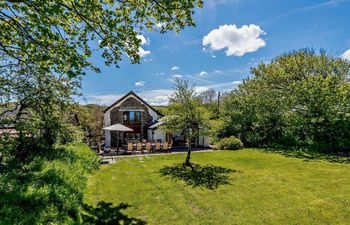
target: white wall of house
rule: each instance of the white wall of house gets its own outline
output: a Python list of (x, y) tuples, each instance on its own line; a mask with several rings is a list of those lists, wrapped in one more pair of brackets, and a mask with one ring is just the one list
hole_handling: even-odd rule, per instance
[(104, 133), (105, 131), (105, 146), (106, 148), (110, 148), (111, 146), (111, 134), (109, 130), (105, 130)]
[(155, 121), (159, 119), (160, 118), (158, 114), (154, 111), (148, 108), (148, 110), (151, 116), (153, 121)]
[(105, 114), (104, 112), (104, 127), (106, 127), (112, 125), (111, 123), (110, 116), (110, 112), (112, 111), (108, 110)]
[(205, 147), (209, 147), (209, 137), (207, 136), (199, 136), (198, 139), (198, 145), (201, 146)]
[[(166, 142), (166, 134), (163, 130), (159, 129), (157, 129), (153, 130), (154, 132), (153, 139), (156, 140), (160, 139), (163, 141), (161, 142)], [(148, 137), (149, 141), (152, 140), (152, 131), (151, 129), (148, 129)]]

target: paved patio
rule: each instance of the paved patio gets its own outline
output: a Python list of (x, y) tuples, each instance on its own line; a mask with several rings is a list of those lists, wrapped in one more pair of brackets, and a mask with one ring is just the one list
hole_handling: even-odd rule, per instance
[[(101, 164), (112, 164), (116, 163), (118, 158), (122, 158), (139, 157), (140, 159), (143, 157), (149, 157), (163, 155), (179, 154), (183, 154), (187, 153), (187, 149), (183, 148), (176, 147), (173, 149), (168, 153), (164, 153), (144, 154), (135, 154), (131, 155), (119, 154), (120, 155), (114, 154), (100, 154), (99, 156), (101, 159)], [(208, 148), (193, 148), (192, 151), (192, 153), (196, 153), (207, 152), (218, 151)]]

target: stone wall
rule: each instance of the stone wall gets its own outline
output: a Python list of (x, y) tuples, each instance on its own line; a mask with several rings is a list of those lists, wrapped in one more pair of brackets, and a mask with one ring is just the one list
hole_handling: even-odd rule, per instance
[[(118, 123), (124, 124), (123, 123), (123, 111), (119, 111), (119, 110), (124, 109), (132, 111), (133, 110), (138, 110), (143, 109), (143, 112), (141, 112), (141, 122), (140, 126), (141, 131), (140, 131), (142, 139), (143, 138), (147, 138), (147, 130), (145, 129), (145, 125), (147, 125), (151, 123), (153, 119), (148, 110), (148, 108), (139, 101), (132, 97), (129, 97), (128, 99), (123, 102), (120, 106), (113, 108), (110, 112), (111, 125)], [(111, 142), (112, 146), (116, 146), (117, 144), (117, 133), (119, 132), (111, 132)], [(122, 137), (120, 135), (119, 140), (122, 140)]]

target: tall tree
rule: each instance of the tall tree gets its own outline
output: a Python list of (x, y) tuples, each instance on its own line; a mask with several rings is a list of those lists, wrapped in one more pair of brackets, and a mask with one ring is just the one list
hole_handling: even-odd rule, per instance
[(199, 97), (202, 99), (203, 103), (211, 103), (217, 100), (216, 97), (217, 96), (216, 92), (213, 88), (209, 88), (211, 89), (206, 90), (201, 93), (200, 93)]
[(169, 99), (168, 115), (165, 120), (164, 129), (174, 132), (180, 132), (184, 133), (187, 140), (188, 148), (186, 159), (184, 165), (192, 167), (190, 160), (191, 158), (191, 147), (192, 139), (203, 133), (207, 130), (208, 123), (207, 118), (207, 113), (202, 105), (201, 100), (196, 94), (193, 88), (189, 87), (188, 81), (176, 79), (175, 92)]
[(255, 76), (246, 80), (239, 88), (231, 93), (225, 100), (225, 108), (224, 112), (226, 123), (225, 129), (226, 133), (240, 136), (246, 144), (257, 145), (303, 145), (316, 147), (320, 150), (343, 150), (349, 147), (350, 141), (349, 137), (350, 119), (350, 86), (346, 79), (350, 72), (350, 63), (346, 61), (328, 54), (322, 50), (319, 54), (312, 50), (305, 49), (277, 56), (270, 64), (262, 64), (252, 69), (252, 72)]
[[(178, 32), (186, 26), (194, 26), (193, 16), (194, 8), (202, 6), (202, 0), (124, 0), (6, 0), (0, 2), (0, 113), (7, 111), (10, 106), (12, 112), (19, 113), (16, 119), (12, 121), (17, 123), (24, 113), (37, 112), (36, 120), (29, 126), (22, 126), (16, 125), (17, 128), (32, 133), (34, 128), (44, 135), (40, 135), (50, 144), (56, 139), (55, 131), (50, 126), (54, 124), (58, 125), (60, 115), (54, 115), (56, 106), (65, 106), (72, 101), (71, 97), (80, 86), (82, 76), (86, 70), (100, 71), (91, 61), (90, 56), (96, 49), (101, 51), (107, 65), (113, 64), (117, 66), (123, 54), (127, 55), (133, 63), (138, 63), (140, 59), (140, 45), (142, 41), (142, 32), (146, 30), (164, 32), (173, 30)], [(18, 104), (8, 104), (14, 101)]]

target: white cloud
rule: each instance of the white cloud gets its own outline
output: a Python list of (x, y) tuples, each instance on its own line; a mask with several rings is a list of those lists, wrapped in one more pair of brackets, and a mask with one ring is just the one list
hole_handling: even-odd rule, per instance
[(145, 37), (146, 36), (140, 35), (135, 36), (140, 40), (141, 40), (140, 46), (138, 50), (138, 53), (141, 58), (146, 56), (152, 53), (151, 52), (151, 51), (146, 50), (142, 47), (141, 46), (148, 45), (150, 44), (150, 39)]
[(209, 74), (205, 71), (201, 71), (199, 74), (200, 78), (201, 77), (208, 75)]
[[(169, 102), (169, 97), (174, 93), (174, 89), (154, 89), (152, 90), (148, 90), (139, 92), (135, 92), (148, 103), (151, 105), (167, 105)], [(242, 81), (234, 81), (232, 82), (220, 83), (203, 86), (194, 86), (196, 93), (200, 93), (209, 89), (212, 88), (217, 91), (228, 92), (232, 90), (238, 86)], [(110, 105), (125, 95), (127, 92), (123, 93), (117, 94), (93, 95), (87, 96), (88, 103), (97, 103), (104, 105)]]
[(257, 25), (252, 24), (250, 25), (243, 25), (240, 29), (234, 24), (232, 25), (223, 25), (218, 28), (213, 30), (203, 37), (202, 44), (205, 46), (209, 45), (211, 50), (215, 51), (219, 50), (226, 49), (226, 56), (242, 56), (247, 53), (256, 51), (260, 48), (265, 46), (266, 42), (259, 36), (267, 34)]
[(350, 61), (350, 49), (346, 51), (341, 55), (342, 60), (343, 59), (348, 60)]
[(138, 94), (148, 103), (151, 105), (167, 105), (169, 102), (169, 96), (170, 96), (175, 92), (171, 89), (157, 89), (155, 90), (150, 90), (139, 93), (136, 94)]
[(222, 74), (225, 73), (221, 70), (214, 70), (214, 73), (217, 74)]
[(144, 59), (144, 62), (152, 62), (154, 60), (151, 58), (149, 59)]
[(140, 35), (135, 36), (140, 40), (141, 40), (141, 43), (139, 44), (144, 45), (149, 45), (150, 43), (150, 39), (145, 37), (146, 36)]
[(212, 55), (212, 58), (216, 58), (216, 55)]
[(88, 103), (97, 103), (103, 105), (109, 105), (111, 104), (122, 97), (124, 95), (122, 94), (108, 94), (104, 95), (91, 95), (87, 96), (87, 99)]
[(242, 83), (242, 81), (234, 81), (232, 82), (220, 83), (203, 86), (197, 86), (196, 85), (195, 90), (197, 93), (201, 93), (207, 90), (212, 88), (213, 89), (217, 91), (227, 92), (231, 91), (237, 87), (238, 85)]
[(176, 70), (180, 70), (181, 69), (177, 66), (173, 66), (171, 69), (172, 71)]
[(144, 86), (146, 82), (144, 81), (137, 81), (139, 82), (135, 82), (135, 86), (138, 87), (143, 87)]
[(156, 27), (161, 28), (166, 27), (167, 23), (165, 22), (160, 22), (156, 24)]
[(151, 54), (151, 52), (143, 49), (142, 47), (139, 47), (138, 53), (141, 58), (146, 56), (150, 54)]
[(173, 74), (173, 78), (178, 78), (179, 79), (183, 78), (183, 75), (179, 74), (175, 74), (174, 76)]
[[(157, 89), (153, 90), (149, 90), (136, 93), (148, 103), (151, 105), (167, 105), (169, 101), (169, 96), (173, 94), (174, 91), (171, 89)], [(89, 104), (90, 103), (94, 103), (99, 102), (99, 104), (106, 105), (110, 105), (125, 95), (127, 92), (119, 94), (94, 95), (92, 95), (88, 96), (87, 95)]]

